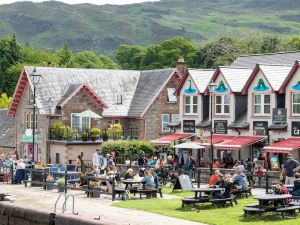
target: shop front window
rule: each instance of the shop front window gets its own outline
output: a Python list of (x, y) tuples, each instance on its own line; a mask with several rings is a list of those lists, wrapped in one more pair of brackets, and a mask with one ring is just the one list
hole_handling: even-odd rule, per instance
[(300, 94), (293, 94), (292, 97), (292, 101), (293, 115), (300, 115)]
[(216, 101), (215, 108), (216, 114), (229, 114), (230, 112), (230, 96), (228, 95), (216, 95)]
[(254, 97), (254, 115), (260, 115), (258, 116), (266, 115), (270, 115), (270, 106), (271, 108), (270, 99), (270, 95), (259, 95), (255, 94)]

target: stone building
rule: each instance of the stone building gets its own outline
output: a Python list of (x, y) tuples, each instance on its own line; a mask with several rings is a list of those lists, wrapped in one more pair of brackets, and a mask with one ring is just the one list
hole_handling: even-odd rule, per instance
[[(167, 124), (178, 120), (178, 105), (177, 98), (173, 95), (174, 91), (186, 68), (185, 63), (180, 61), (175, 68), (169, 69), (142, 71), (119, 70), (72, 69), (68, 68), (40, 67), (36, 68), (36, 73), (40, 75), (40, 80), (36, 87), (36, 107), (35, 124), (33, 124), (34, 119), (33, 110), (33, 82), (31, 77), (34, 67), (25, 67), (22, 72), (17, 85), (9, 111), (9, 115), (16, 118), (16, 149), (21, 156), (34, 157), (35, 160), (50, 163), (67, 163), (74, 160), (83, 152), (84, 160), (91, 160), (92, 155), (102, 140), (83, 140), (82, 135), (84, 130), (88, 132), (88, 137), (91, 128), (97, 128), (108, 131), (113, 124), (120, 123), (123, 128), (123, 135), (128, 138), (141, 139), (147, 140), (157, 138), (171, 132)], [(77, 129), (76, 134), (62, 133), (58, 139), (50, 127), (60, 121), (66, 132), (70, 132), (72, 127)], [(84, 112), (88, 111), (103, 118), (99, 119), (79, 116)], [(33, 147), (33, 126), (36, 130), (35, 143)]]
[(6, 157), (10, 157), (11, 155), (15, 153), (15, 118), (13, 118), (8, 116), (8, 110), (4, 110), (0, 109), (0, 154), (4, 154)]

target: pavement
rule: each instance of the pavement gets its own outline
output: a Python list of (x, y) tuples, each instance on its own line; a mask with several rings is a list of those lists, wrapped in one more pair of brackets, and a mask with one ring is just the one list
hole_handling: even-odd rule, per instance
[[(105, 195), (101, 195), (101, 198), (87, 198), (85, 193), (82, 191), (68, 190), (68, 194), (73, 194), (75, 197), (75, 212), (78, 212), (80, 218), (98, 218), (103, 219), (106, 221), (112, 221), (119, 225), (180, 225), (205, 225), (205, 224), (184, 220), (156, 214), (136, 210), (113, 207), (112, 204), (111, 196)], [(29, 208), (41, 210), (48, 212), (54, 212), (55, 203), (59, 195), (56, 190), (50, 191), (45, 191), (40, 187), (29, 187), (25, 188), (24, 185), (14, 185), (0, 184), (0, 193), (15, 195), (16, 200), (13, 204)], [(71, 213), (71, 201), (69, 201), (67, 209), (67, 213)], [(164, 195), (164, 199), (169, 199), (176, 198), (176, 196)], [(59, 202), (57, 212), (61, 212), (62, 206), (62, 202)]]

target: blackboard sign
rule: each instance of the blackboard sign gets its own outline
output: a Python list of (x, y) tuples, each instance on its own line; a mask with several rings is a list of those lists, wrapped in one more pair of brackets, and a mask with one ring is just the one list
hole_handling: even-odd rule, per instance
[(268, 134), (268, 122), (266, 121), (253, 121), (253, 133), (254, 131), (253, 135), (258, 135), (267, 136)]
[(276, 124), (281, 124), (286, 123), (287, 119), (287, 109), (285, 108), (273, 108), (273, 123)]
[(214, 133), (217, 134), (227, 134), (227, 120), (214, 120)]
[(184, 191), (189, 191), (193, 189), (192, 183), (190, 177), (187, 175), (179, 175), (181, 176), (177, 177), (176, 182), (173, 189), (174, 190), (182, 189)]
[(183, 120), (183, 132), (186, 133), (195, 133), (195, 120)]
[(292, 121), (292, 134), (291, 135), (296, 137), (300, 137), (300, 122), (298, 122)]

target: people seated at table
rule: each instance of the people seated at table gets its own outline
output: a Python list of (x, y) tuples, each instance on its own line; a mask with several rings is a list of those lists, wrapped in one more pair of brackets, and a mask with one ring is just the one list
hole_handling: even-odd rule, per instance
[(225, 184), (224, 178), (222, 174), (219, 174), (217, 178), (217, 182), (215, 183), (214, 187), (224, 187), (224, 182)]
[(167, 158), (166, 162), (166, 166), (171, 166), (169, 167), (173, 166), (173, 158), (170, 154)]
[(294, 159), (293, 158), (291, 154), (288, 154), (287, 158), (289, 159), (285, 162), (285, 163), (280, 176), (280, 180), (283, 180), (284, 177), (283, 177), (285, 174), (285, 183), (286, 185), (291, 184), (293, 184), (295, 179), (295, 174), (300, 168), (300, 163)]
[(149, 171), (149, 172), (153, 177), (155, 185), (155, 188), (158, 188), (159, 184), (158, 176), (155, 172), (154, 168), (150, 168)]
[(234, 187), (234, 189), (239, 190), (246, 190), (247, 188), (247, 178), (246, 176), (242, 171), (241, 167), (237, 167), (236, 169), (235, 167), (235, 173), (232, 178)]
[(132, 168), (129, 168), (126, 173), (124, 177), (124, 180), (133, 179), (134, 179), (134, 175), (133, 170)]
[(213, 164), (213, 168), (220, 168), (220, 164), (218, 160), (219, 159), (214, 159)]
[(149, 170), (145, 170), (144, 175), (144, 176), (141, 180), (142, 183), (144, 184), (144, 188), (147, 190), (151, 190), (155, 189), (155, 185), (153, 176), (150, 174)]
[(256, 167), (254, 172), (256, 176), (255, 179), (255, 184), (259, 186), (261, 186), (261, 181), (265, 171), (264, 172), (264, 168), (260, 165), (258, 167), (257, 165), (257, 169)]
[(219, 170), (215, 170), (215, 172), (210, 178), (209, 182), (209, 186), (214, 186), (218, 180), (218, 176), (221, 174)]
[(294, 185), (292, 193), (293, 196), (300, 196), (300, 173), (295, 173), (295, 178)]
[(155, 155), (151, 161), (150, 161), (148, 165), (151, 166), (156, 166), (157, 162), (157, 158)]
[(281, 183), (280, 183), (278, 184), (277, 184), (274, 190), (274, 193), (277, 194), (289, 194), (289, 192), (287, 188)]
[(230, 174), (226, 174), (225, 176), (225, 180), (223, 184), (222, 188), (224, 188), (224, 192), (218, 195), (218, 198), (222, 199), (229, 198), (231, 197), (231, 193), (233, 186), (232, 178)]

